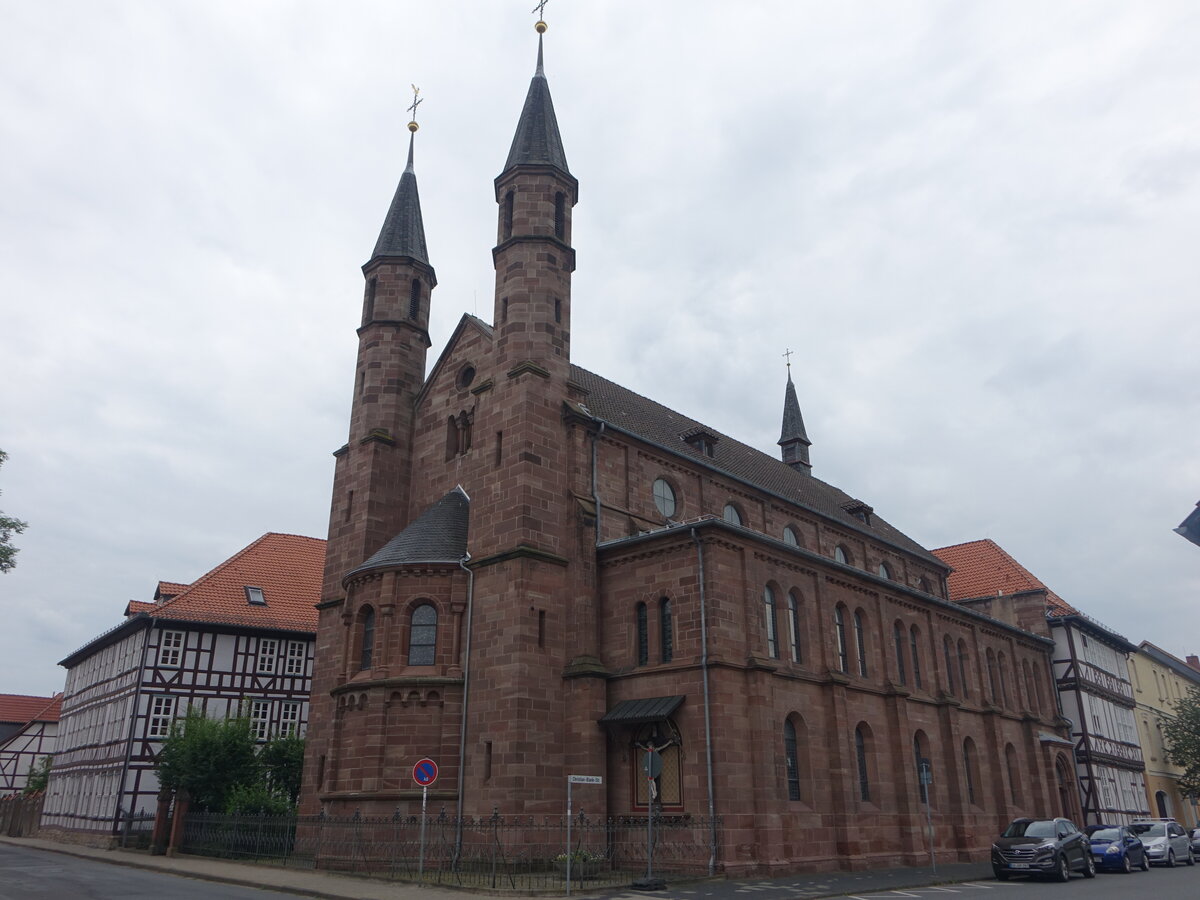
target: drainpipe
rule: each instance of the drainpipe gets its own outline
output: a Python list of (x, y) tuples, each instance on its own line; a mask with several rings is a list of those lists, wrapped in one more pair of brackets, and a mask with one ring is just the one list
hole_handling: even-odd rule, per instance
[(605, 423), (601, 421), (599, 425), (599, 430), (592, 435), (591, 464), (592, 496), (595, 510), (595, 545), (599, 546), (601, 539), (601, 505), (598, 492), (597, 457), (597, 448), (598, 440), (605, 430)]
[(459, 562), (459, 566), (467, 573), (468, 582), (467, 591), (467, 611), (464, 662), (462, 713), (459, 748), (459, 766), (457, 780), (456, 849), (456, 859), (461, 856), (464, 795), (465, 758), (468, 722), (468, 710), (471, 646), (473, 617), (473, 571), (466, 564), (471, 558), (468, 551)]
[(708, 665), (708, 644), (706, 610), (705, 573), (703, 547), (695, 529), (693, 526), (690, 531), (697, 548), (702, 649), (701, 662), (705, 732), (706, 764), (708, 807), (708, 813), (710, 824), (710, 854), (708, 866), (709, 877), (715, 874), (715, 864), (717, 849), (717, 833), (715, 815), (713, 776), (713, 753)]

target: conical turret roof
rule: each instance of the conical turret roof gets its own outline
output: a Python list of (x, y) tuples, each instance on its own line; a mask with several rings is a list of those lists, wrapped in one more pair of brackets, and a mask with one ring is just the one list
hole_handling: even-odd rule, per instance
[(418, 563), (456, 563), (465, 557), (469, 518), (470, 501), (462, 487), (458, 486), (428, 508), (382, 548), (349, 574), (347, 578), (369, 570)]
[(400, 180), (374, 249), (372, 258), (401, 256), (408, 257), (428, 265), (428, 257), (416, 178), (413, 163), (414, 135), (410, 135), (407, 164)]
[(785, 390), (785, 400), (780, 445), (792, 442), (799, 441), (807, 445), (811, 444), (807, 436), (795, 388), (789, 370), (787, 384)]
[(550, 165), (570, 174), (558, 126), (547, 80), (544, 73), (542, 38), (539, 33), (537, 67), (531, 82), (504, 170), (520, 165)]

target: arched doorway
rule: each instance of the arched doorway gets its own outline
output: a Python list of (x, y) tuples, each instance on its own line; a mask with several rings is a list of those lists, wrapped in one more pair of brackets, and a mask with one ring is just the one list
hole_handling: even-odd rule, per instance
[(1171, 817), (1170, 806), (1169, 800), (1166, 792), (1160, 790), (1156, 792), (1155, 797), (1159, 818), (1167, 818)]
[(1056, 761), (1055, 768), (1060, 811), (1060, 815), (1069, 819), (1073, 819), (1075, 815), (1072, 802), (1071, 781), (1071, 773), (1065, 760), (1060, 754)]

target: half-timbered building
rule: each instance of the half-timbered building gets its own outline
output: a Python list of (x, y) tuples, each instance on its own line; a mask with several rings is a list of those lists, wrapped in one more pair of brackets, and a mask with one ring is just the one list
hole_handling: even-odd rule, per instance
[(0, 796), (21, 792), (25, 789), (30, 772), (34, 771), (42, 759), (55, 753), (62, 694), (51, 697), (0, 694)]
[(1134, 713), (1136, 705), (1130, 674), (1129, 655), (1137, 650), (1137, 646), (1066, 602), (993, 541), (985, 539), (934, 550), (936, 555), (955, 569), (949, 580), (951, 598), (965, 605), (986, 610), (1008, 595), (1032, 597), (1041, 608), (1054, 643), (1053, 675), (1063, 716), (1069, 720), (1084, 820), (1089, 825), (1149, 815), (1144, 758)]
[[(927, 814), (937, 851), (960, 859), (985, 857), (992, 837), (1012, 815), (1058, 807), (1064, 741), (1051, 692), (1015, 675), (1035, 667), (1048, 671), (1052, 640), (948, 600), (945, 564), (866, 504), (813, 475), (808, 438), (791, 375), (783, 387), (781, 453), (771, 455), (572, 363), (572, 303), (604, 303), (599, 297), (572, 298), (572, 218), (579, 185), (567, 165), (539, 45), (537, 64), (502, 173), (488, 189), (497, 211), (493, 321), (465, 314), (430, 371), (425, 368), (434, 274), (425, 240), (410, 138), (408, 162), (366, 266), (348, 440), (336, 460), (302, 812), (375, 815), (420, 812), (422, 791), (409, 775), (419, 758), (434, 757), (442, 772), (428, 800), (463, 815), (559, 813), (564, 807), (569, 772), (604, 777), (586, 803), (591, 814), (643, 816), (653, 807), (682, 817), (715, 815), (708, 849), (715, 867), (731, 872), (927, 861)], [(648, 745), (659, 753), (662, 768), (651, 786), (641, 770)], [(931, 786), (918, 777), (923, 763), (934, 773)]]
[(195, 708), (214, 718), (241, 712), (251, 717), (260, 741), (277, 734), (307, 730), (316, 618), (315, 609), (324, 561), (324, 540), (269, 532), (191, 584), (159, 581), (152, 602), (129, 602), (123, 622), (60, 661), (67, 670), (59, 738), (42, 819), (42, 826), (107, 835), (113, 833), (125, 812), (153, 811), (159, 786), (154, 770), (156, 755), (175, 717)]

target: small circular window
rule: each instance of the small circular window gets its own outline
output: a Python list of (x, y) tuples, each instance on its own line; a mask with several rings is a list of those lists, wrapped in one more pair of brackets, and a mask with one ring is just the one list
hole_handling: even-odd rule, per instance
[(741, 515), (737, 508), (731, 503), (725, 505), (723, 512), (723, 519), (730, 524), (738, 525), (742, 525), (742, 520)]
[(468, 364), (463, 367), (459, 372), (456, 381), (458, 389), (463, 390), (467, 389), (472, 383), (476, 374), (476, 370), (472, 365)]
[(783, 539), (786, 544), (793, 547), (800, 547), (798, 536), (794, 528), (790, 525), (783, 528)]
[(675, 493), (669, 482), (659, 477), (653, 484), (653, 493), (655, 505), (660, 513), (667, 518), (675, 514), (677, 506)]

